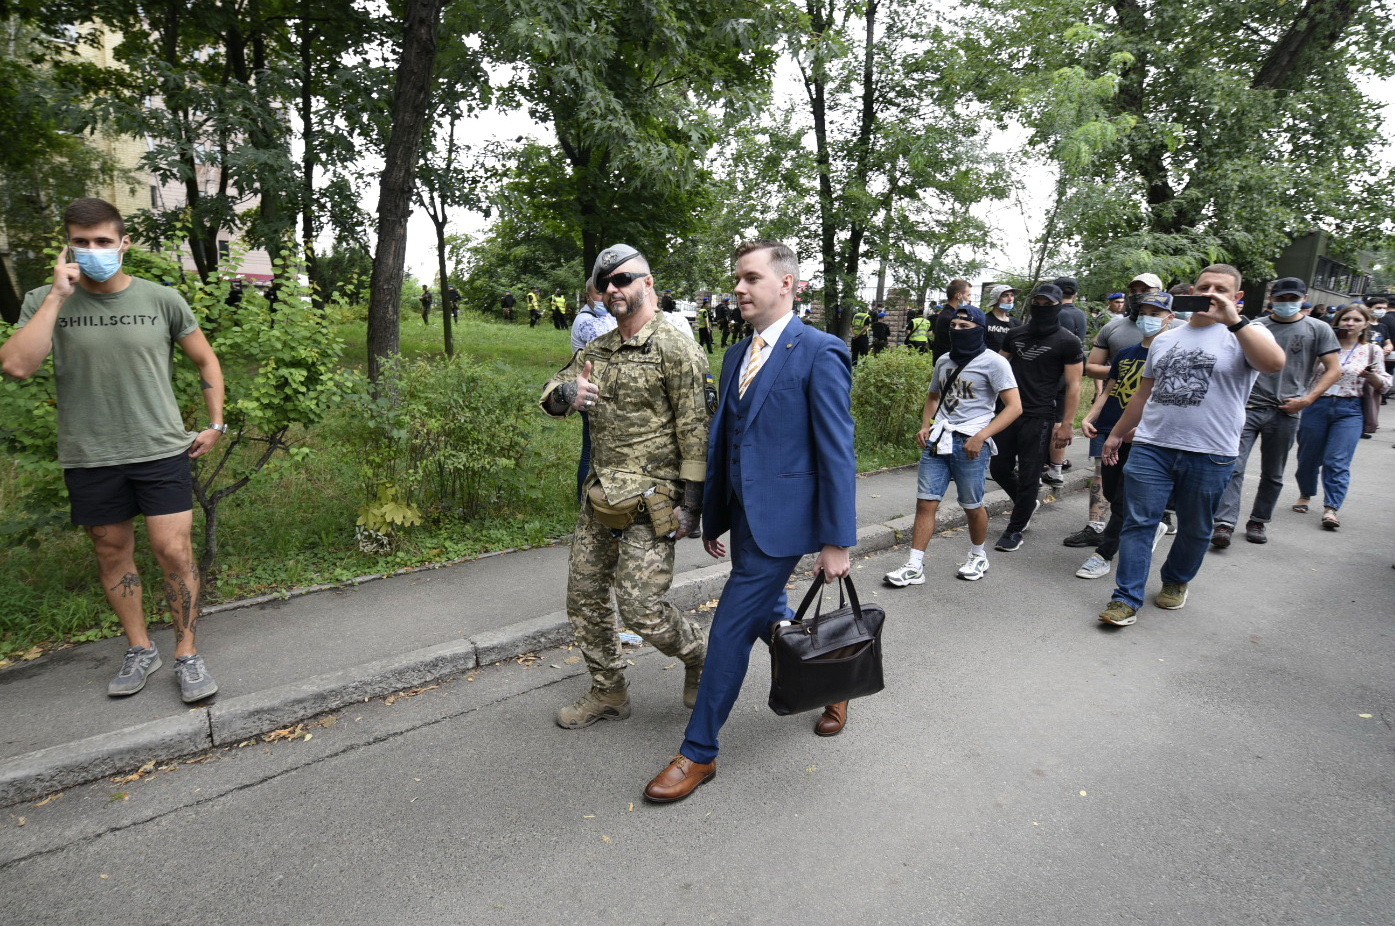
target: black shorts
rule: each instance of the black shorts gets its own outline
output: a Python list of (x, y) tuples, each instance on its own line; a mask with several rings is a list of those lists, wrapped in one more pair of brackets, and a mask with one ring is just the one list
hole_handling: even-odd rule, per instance
[(166, 458), (138, 463), (101, 467), (64, 469), (64, 476), (70, 498), (72, 523), (79, 526), (98, 526), (122, 523), (142, 514), (148, 517), (191, 511), (193, 504), (191, 460), (186, 450)]

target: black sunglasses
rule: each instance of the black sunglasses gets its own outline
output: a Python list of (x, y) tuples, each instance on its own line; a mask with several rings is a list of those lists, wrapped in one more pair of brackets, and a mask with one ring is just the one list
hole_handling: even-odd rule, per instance
[(642, 272), (624, 272), (616, 273), (600, 278), (597, 282), (597, 289), (603, 294), (612, 284), (618, 289), (623, 289), (637, 280), (649, 276), (649, 271)]

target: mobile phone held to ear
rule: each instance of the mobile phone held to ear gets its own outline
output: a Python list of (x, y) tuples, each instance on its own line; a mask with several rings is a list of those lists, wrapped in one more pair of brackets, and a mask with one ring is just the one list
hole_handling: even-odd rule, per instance
[(1205, 295), (1178, 295), (1173, 297), (1172, 308), (1174, 312), (1185, 313), (1203, 312), (1209, 310), (1212, 304), (1210, 297)]

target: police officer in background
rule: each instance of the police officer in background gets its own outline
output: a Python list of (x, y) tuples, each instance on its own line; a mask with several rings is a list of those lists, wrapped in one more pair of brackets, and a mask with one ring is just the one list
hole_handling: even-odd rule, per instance
[(869, 333), (873, 318), (864, 305), (859, 304), (857, 311), (853, 314), (851, 322), (851, 333), (852, 337), (851, 350), (852, 362), (855, 366), (861, 357), (865, 356), (869, 353), (870, 345)]
[(675, 541), (699, 531), (710, 419), (717, 398), (705, 355), (693, 339), (679, 332), (660, 315), (647, 258), (632, 246), (617, 244), (602, 250), (594, 265), (592, 281), (618, 326), (588, 343), (544, 388), (540, 405), (553, 418), (583, 411), (589, 415), (592, 440), (591, 470), (570, 551), (567, 610), (592, 679), (590, 691), (558, 712), (556, 723), (567, 729), (580, 729), (601, 720), (622, 720), (632, 715), (611, 597), (613, 591), (620, 622), (662, 653), (685, 663), (684, 704), (693, 707), (707, 649), (700, 627), (664, 599), (672, 582)]

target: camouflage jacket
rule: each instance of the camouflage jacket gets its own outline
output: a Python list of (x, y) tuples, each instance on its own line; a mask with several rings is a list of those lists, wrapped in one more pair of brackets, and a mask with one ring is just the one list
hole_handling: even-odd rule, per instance
[(591, 379), (599, 388), (599, 402), (589, 413), (592, 442), (591, 468), (613, 503), (640, 494), (661, 482), (674, 486), (679, 480), (701, 482), (705, 479), (709, 426), (716, 396), (705, 352), (658, 313), (631, 338), (624, 341), (618, 328), (601, 335), (575, 353), (568, 365), (547, 381), (540, 402), (546, 412), (545, 400), (555, 388), (578, 377), (588, 360), (593, 364)]

